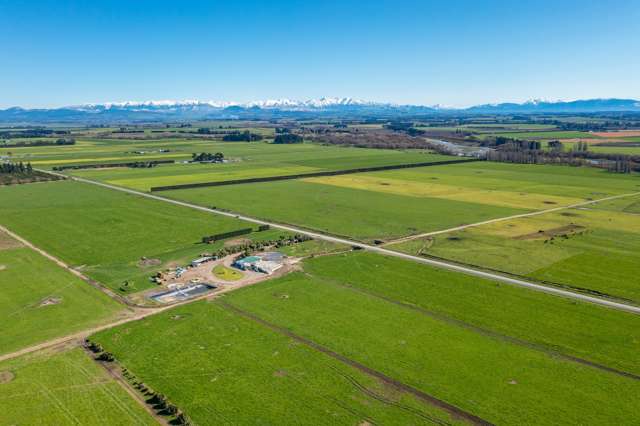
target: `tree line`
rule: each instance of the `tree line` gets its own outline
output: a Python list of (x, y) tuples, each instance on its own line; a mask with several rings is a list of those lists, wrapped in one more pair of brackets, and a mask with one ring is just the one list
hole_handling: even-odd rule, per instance
[(210, 153), (206, 153), (192, 153), (192, 162), (211, 162), (220, 163), (224, 161), (224, 155), (222, 152)]
[(253, 133), (247, 130), (242, 132), (236, 131), (227, 134), (221, 139), (224, 141), (243, 141), (248, 142), (259, 141), (263, 139), (262, 135)]
[(513, 144), (506, 144), (496, 149), (487, 152), (486, 159), (490, 161), (504, 162), (526, 164), (559, 164), (575, 166), (586, 166), (603, 168), (611, 172), (618, 173), (630, 173), (633, 171), (640, 171), (640, 156), (616, 154), (596, 153), (588, 151), (588, 143), (580, 143), (569, 151), (558, 149), (558, 145), (555, 145), (555, 149), (548, 150), (532, 149), (523, 149)]
[(4, 141), (5, 146), (18, 147), (54, 146), (67, 145), (73, 145), (77, 142), (72, 138), (59, 138), (55, 140), (47, 140), (25, 141), (20, 141), (8, 143), (10, 141)]
[(283, 133), (281, 134), (277, 134), (274, 139), (273, 143), (276, 144), (293, 144), (302, 143), (304, 139), (300, 136), (296, 134), (290, 133)]
[[(134, 375), (126, 368), (121, 367), (122, 376), (145, 398), (145, 403), (149, 405), (160, 415), (174, 418), (167, 423), (174, 425), (185, 426), (192, 425), (193, 423), (189, 416), (172, 403), (165, 395), (155, 391)], [(116, 358), (112, 353), (105, 351), (101, 344), (85, 339), (85, 347), (96, 355), (95, 360), (100, 362), (111, 363), (116, 362)]]
[(32, 166), (30, 162), (25, 163), (21, 162), (15, 163), (7, 162), (0, 164), (0, 173), (7, 174), (11, 174), (32, 175), (34, 172)]

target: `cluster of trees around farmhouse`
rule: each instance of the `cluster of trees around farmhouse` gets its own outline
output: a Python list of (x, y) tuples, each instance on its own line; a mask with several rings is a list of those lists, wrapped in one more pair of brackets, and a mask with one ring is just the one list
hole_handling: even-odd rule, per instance
[(305, 235), (297, 234), (292, 236), (281, 236), (277, 239), (259, 241), (247, 242), (249, 243), (224, 247), (209, 255), (215, 258), (219, 259), (235, 253), (240, 253), (240, 257), (245, 257), (253, 253), (261, 251), (273, 247), (280, 248), (312, 240), (312, 238)]
[(276, 144), (294, 144), (301, 143), (303, 142), (303, 138), (299, 135), (291, 133), (283, 133), (281, 134), (277, 134), (274, 139), (273, 143)]
[[(174, 418), (167, 423), (180, 426), (187, 426), (193, 424), (189, 416), (168, 400), (166, 396), (153, 390), (124, 367), (121, 368), (122, 375), (145, 399), (145, 403), (149, 405), (160, 415)], [(106, 351), (99, 343), (93, 342), (88, 339), (85, 342), (85, 347), (96, 355), (95, 360), (108, 363), (116, 362), (116, 357), (111, 353)]]
[(192, 153), (192, 162), (210, 162), (219, 163), (224, 161), (224, 155), (222, 152), (212, 153), (206, 153)]
[(227, 134), (222, 137), (223, 141), (244, 141), (246, 142), (259, 141), (263, 139), (262, 135), (253, 133), (247, 130), (241, 132), (239, 131), (235, 131)]

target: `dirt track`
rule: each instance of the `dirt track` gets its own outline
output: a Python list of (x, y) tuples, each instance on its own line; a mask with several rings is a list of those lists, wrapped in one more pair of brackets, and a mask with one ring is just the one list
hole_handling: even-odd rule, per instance
[(617, 195), (595, 200), (591, 200), (570, 205), (557, 207), (553, 208), (499, 218), (489, 220), (460, 226), (438, 231), (423, 233), (400, 238), (383, 244), (383, 246), (387, 246), (401, 243), (417, 239), (463, 230), (468, 228), (475, 227), (520, 218), (531, 217), (545, 214), (563, 210), (586, 206), (606, 201), (640, 195), (640, 192), (639, 192)]

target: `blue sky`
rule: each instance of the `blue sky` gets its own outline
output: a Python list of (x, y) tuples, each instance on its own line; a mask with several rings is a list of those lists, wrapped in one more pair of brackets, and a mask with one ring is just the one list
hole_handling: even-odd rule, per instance
[(640, 98), (640, 1), (479, 1), (239, 1), (38, 1), (0, 0), (0, 106), (47, 107), (91, 102), (152, 99), (251, 100), (277, 98), (305, 99), (326, 96), (349, 96), (368, 100), (457, 106), (500, 101), (523, 101), (531, 98), (568, 99), (599, 97)]

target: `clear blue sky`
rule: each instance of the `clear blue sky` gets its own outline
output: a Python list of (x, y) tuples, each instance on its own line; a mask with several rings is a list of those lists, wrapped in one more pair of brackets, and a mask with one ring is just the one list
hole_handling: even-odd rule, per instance
[(304, 99), (325, 96), (349, 96), (368, 100), (457, 106), (498, 101), (522, 101), (530, 98), (567, 99), (602, 97), (640, 98), (640, 0), (528, 1), (275, 1), (38, 1), (0, 0), (0, 106), (42, 107), (106, 101), (164, 99), (236, 100), (241, 101), (274, 98)]

